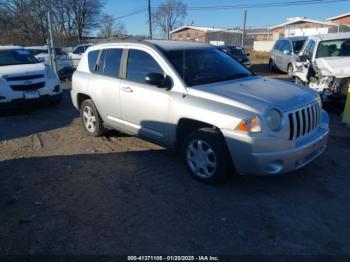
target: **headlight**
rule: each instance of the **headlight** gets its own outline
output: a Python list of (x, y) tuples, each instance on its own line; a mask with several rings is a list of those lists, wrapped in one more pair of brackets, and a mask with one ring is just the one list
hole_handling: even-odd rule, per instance
[(273, 109), (269, 111), (269, 112), (266, 116), (268, 123), (272, 131), (278, 131), (280, 129), (282, 121), (282, 117), (280, 112), (276, 109)]
[(318, 102), (319, 109), (322, 109), (323, 108), (322, 99), (320, 95), (317, 102)]
[(46, 67), (46, 70), (48, 79), (56, 79), (58, 78), (56, 74), (50, 67)]
[(254, 118), (245, 119), (240, 122), (236, 127), (235, 130), (243, 132), (259, 133), (262, 129), (261, 126), (261, 122), (259, 118), (257, 117), (252, 117)]

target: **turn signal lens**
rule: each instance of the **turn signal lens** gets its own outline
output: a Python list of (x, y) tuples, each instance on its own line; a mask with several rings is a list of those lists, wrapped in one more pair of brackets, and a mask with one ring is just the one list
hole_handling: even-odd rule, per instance
[(257, 117), (256, 117), (249, 119), (245, 119), (240, 122), (235, 129), (235, 130), (243, 132), (249, 132), (256, 133), (261, 132), (261, 123), (259, 118)]

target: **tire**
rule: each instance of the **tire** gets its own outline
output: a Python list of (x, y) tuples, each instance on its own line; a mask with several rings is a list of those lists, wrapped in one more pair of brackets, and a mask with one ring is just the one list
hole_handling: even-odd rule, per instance
[(290, 78), (293, 78), (293, 71), (294, 73), (293, 65), (291, 64), (289, 64), (287, 68), (287, 73)]
[(294, 78), (294, 83), (298, 85), (302, 85), (305, 86), (305, 84), (302, 80), (297, 77)]
[(62, 98), (59, 98), (51, 102), (52, 107), (53, 106), (57, 106), (62, 102)]
[(82, 125), (85, 132), (86, 133), (91, 136), (97, 137), (102, 135), (105, 133), (105, 129), (103, 125), (103, 122), (92, 100), (91, 99), (87, 99), (82, 102), (80, 109), (80, 113)]
[(201, 182), (208, 183), (215, 183), (223, 181), (231, 171), (232, 163), (224, 140), (221, 134), (217, 131), (211, 128), (203, 128), (194, 131), (187, 136), (183, 142), (182, 149), (182, 157), (192, 177)]
[(272, 59), (270, 59), (268, 66), (268, 68), (269, 72), (273, 73), (277, 71), (276, 68), (276, 67)]

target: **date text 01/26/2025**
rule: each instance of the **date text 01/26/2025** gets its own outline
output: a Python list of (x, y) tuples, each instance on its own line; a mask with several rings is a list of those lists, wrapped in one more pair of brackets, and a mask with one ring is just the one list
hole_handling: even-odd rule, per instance
[(219, 261), (219, 258), (215, 256), (128, 256), (128, 261)]

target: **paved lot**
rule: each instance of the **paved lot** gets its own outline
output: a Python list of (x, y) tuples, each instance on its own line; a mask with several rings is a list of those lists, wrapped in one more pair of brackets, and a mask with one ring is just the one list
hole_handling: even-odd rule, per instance
[(72, 107), (67, 92), (63, 103), (56, 107), (48, 106), (0, 118), (0, 255), (11, 254), (311, 254), (350, 254), (350, 175), (350, 131), (339, 123), (339, 116), (331, 114), (332, 128), (328, 149), (321, 157), (305, 168), (292, 174), (278, 177), (233, 177), (225, 184), (213, 187), (201, 184), (190, 178), (184, 167), (172, 152), (142, 140), (111, 131), (103, 138), (90, 138), (82, 134), (78, 114)]

